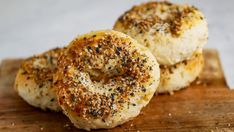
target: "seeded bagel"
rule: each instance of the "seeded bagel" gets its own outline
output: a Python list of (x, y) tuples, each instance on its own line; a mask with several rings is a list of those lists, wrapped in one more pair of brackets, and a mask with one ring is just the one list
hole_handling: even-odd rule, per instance
[(203, 14), (196, 8), (194, 6), (186, 5), (173, 4), (168, 2), (149, 2), (134, 7), (123, 14), (116, 22), (113, 29), (124, 33), (129, 35), (135, 39), (141, 44), (142, 44), (149, 48), (153, 53), (157, 60), (160, 65), (173, 65), (182, 61), (190, 59), (194, 53), (202, 52), (203, 46), (207, 43), (208, 35), (208, 30), (207, 23)]
[(72, 123), (78, 128), (87, 130), (103, 128), (111, 128), (124, 123), (132, 119), (138, 115), (143, 107), (147, 105), (158, 87), (160, 77), (160, 71), (158, 63), (152, 53), (145, 47), (144, 47), (128, 36), (119, 32), (111, 30), (103, 30), (89, 33), (75, 38), (69, 45), (63, 55), (59, 58), (58, 65), (58, 69), (56, 75), (56, 80), (54, 84), (57, 90), (57, 95), (59, 103), (62, 108), (64, 113), (68, 116)]
[(53, 75), (56, 70), (57, 66), (57, 61), (58, 57), (62, 52), (63, 49), (57, 48), (52, 50), (51, 50), (42, 54), (35, 56), (29, 58), (24, 61), (23, 62), (17, 74), (15, 82), (15, 88), (19, 95), (20, 96), (28, 103), (33, 106), (36, 107), (40, 108), (44, 110), (49, 109), (55, 111), (60, 111), (61, 109), (57, 102), (56, 93), (54, 92), (56, 92), (52, 85), (53, 85)]
[(160, 70), (161, 74), (160, 83), (158, 88), (157, 93), (173, 93), (173, 91), (177, 91), (188, 86), (198, 77), (202, 70), (204, 65), (204, 59), (202, 54), (200, 53), (193, 55), (192, 59), (190, 60), (186, 60), (182, 62), (176, 64), (172, 66), (160, 66)]

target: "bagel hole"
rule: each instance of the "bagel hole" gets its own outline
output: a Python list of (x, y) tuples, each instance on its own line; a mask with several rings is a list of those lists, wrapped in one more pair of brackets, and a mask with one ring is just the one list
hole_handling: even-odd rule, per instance
[(89, 70), (90, 79), (93, 81), (100, 82), (104, 82), (105, 83), (109, 80), (110, 76), (109, 76), (101, 70), (99, 69), (91, 69), (93, 70)]
[(102, 70), (103, 69), (93, 69), (88, 71), (90, 76), (90, 79), (93, 81), (97, 82), (101, 82), (105, 84), (106, 83), (111, 79), (118, 76), (122, 76), (125, 72), (121, 72), (121, 74), (118, 69), (113, 69), (107, 72)]

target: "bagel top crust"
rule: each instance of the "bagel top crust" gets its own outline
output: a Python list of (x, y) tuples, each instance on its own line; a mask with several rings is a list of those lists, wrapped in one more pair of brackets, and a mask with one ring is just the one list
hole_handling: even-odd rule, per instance
[(51, 82), (52, 84), (53, 80), (53, 75), (57, 67), (57, 61), (58, 57), (62, 52), (63, 49), (61, 48), (57, 48), (55, 49), (54, 49), (39, 55), (31, 57), (23, 61), (20, 68), (21, 68), (22, 72), (21, 74), (26, 75), (28, 80), (32, 78), (39, 87), (40, 88), (41, 88), (46, 84), (44, 83)]
[(94, 32), (80, 36), (71, 42), (64, 54), (59, 59), (58, 64), (57, 81), (53, 84), (57, 87), (58, 100), (60, 105), (65, 109), (65, 113), (72, 113), (81, 118), (88, 119), (103, 119), (104, 122), (106, 118), (113, 116), (120, 111), (126, 109), (124, 108), (138, 107), (142, 108), (144, 103), (148, 103), (157, 87), (156, 81), (157, 82), (156, 78), (159, 79), (159, 74), (157, 69), (158, 65), (155, 59), (149, 50), (139, 44), (134, 40), (126, 35), (116, 31), (110, 30), (105, 30)]
[(162, 32), (166, 34), (171, 34), (172, 37), (180, 37), (186, 30), (190, 29), (198, 23), (204, 21), (204, 16), (196, 7), (187, 5), (183, 5), (173, 4), (169, 2), (163, 1), (165, 2), (150, 2), (135, 6), (133, 8), (126, 12), (119, 18), (114, 27), (117, 29), (121, 27), (126, 29), (132, 29), (132, 28), (136, 30), (138, 35), (139, 34), (149, 32), (150, 29), (155, 28), (154, 33), (156, 34)]

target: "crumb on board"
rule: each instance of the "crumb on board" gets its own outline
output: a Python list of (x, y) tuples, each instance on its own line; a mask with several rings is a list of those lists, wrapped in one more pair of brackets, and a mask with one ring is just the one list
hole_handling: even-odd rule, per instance
[(69, 127), (69, 124), (65, 124), (64, 127)]
[(174, 95), (174, 92), (172, 91), (169, 92), (170, 95)]
[(196, 82), (196, 85), (199, 85), (203, 82), (200, 80), (196, 80), (195, 84)]
[(208, 87), (206, 86), (210, 85), (210, 82), (206, 81), (203, 80), (203, 81), (199, 79), (197, 79), (191, 84), (200, 85), (204, 87)]
[(67, 124), (66, 125), (65, 123), (64, 128), (71, 129), (71, 125)]
[(10, 124), (13, 126), (15, 126), (15, 123), (13, 122)]

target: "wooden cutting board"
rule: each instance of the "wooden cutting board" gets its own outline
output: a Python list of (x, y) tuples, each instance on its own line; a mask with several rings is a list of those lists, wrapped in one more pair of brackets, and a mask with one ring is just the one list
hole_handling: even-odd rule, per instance
[[(199, 80), (186, 89), (177, 92), (173, 95), (162, 95), (154, 96), (148, 105), (142, 111), (140, 115), (133, 120), (115, 128), (106, 131), (182, 131), (234, 131), (234, 91), (229, 90), (227, 87), (220, 64), (218, 53), (214, 50), (205, 50), (204, 56), (206, 60), (206, 64)], [(13, 88), (14, 79), (21, 60), (14, 59), (2, 61), (0, 68), (0, 132), (7, 131), (78, 131), (62, 113), (57, 113), (46, 111), (46, 112), (30, 106), (17, 95)], [(101, 132), (106, 130), (97, 130)]]

